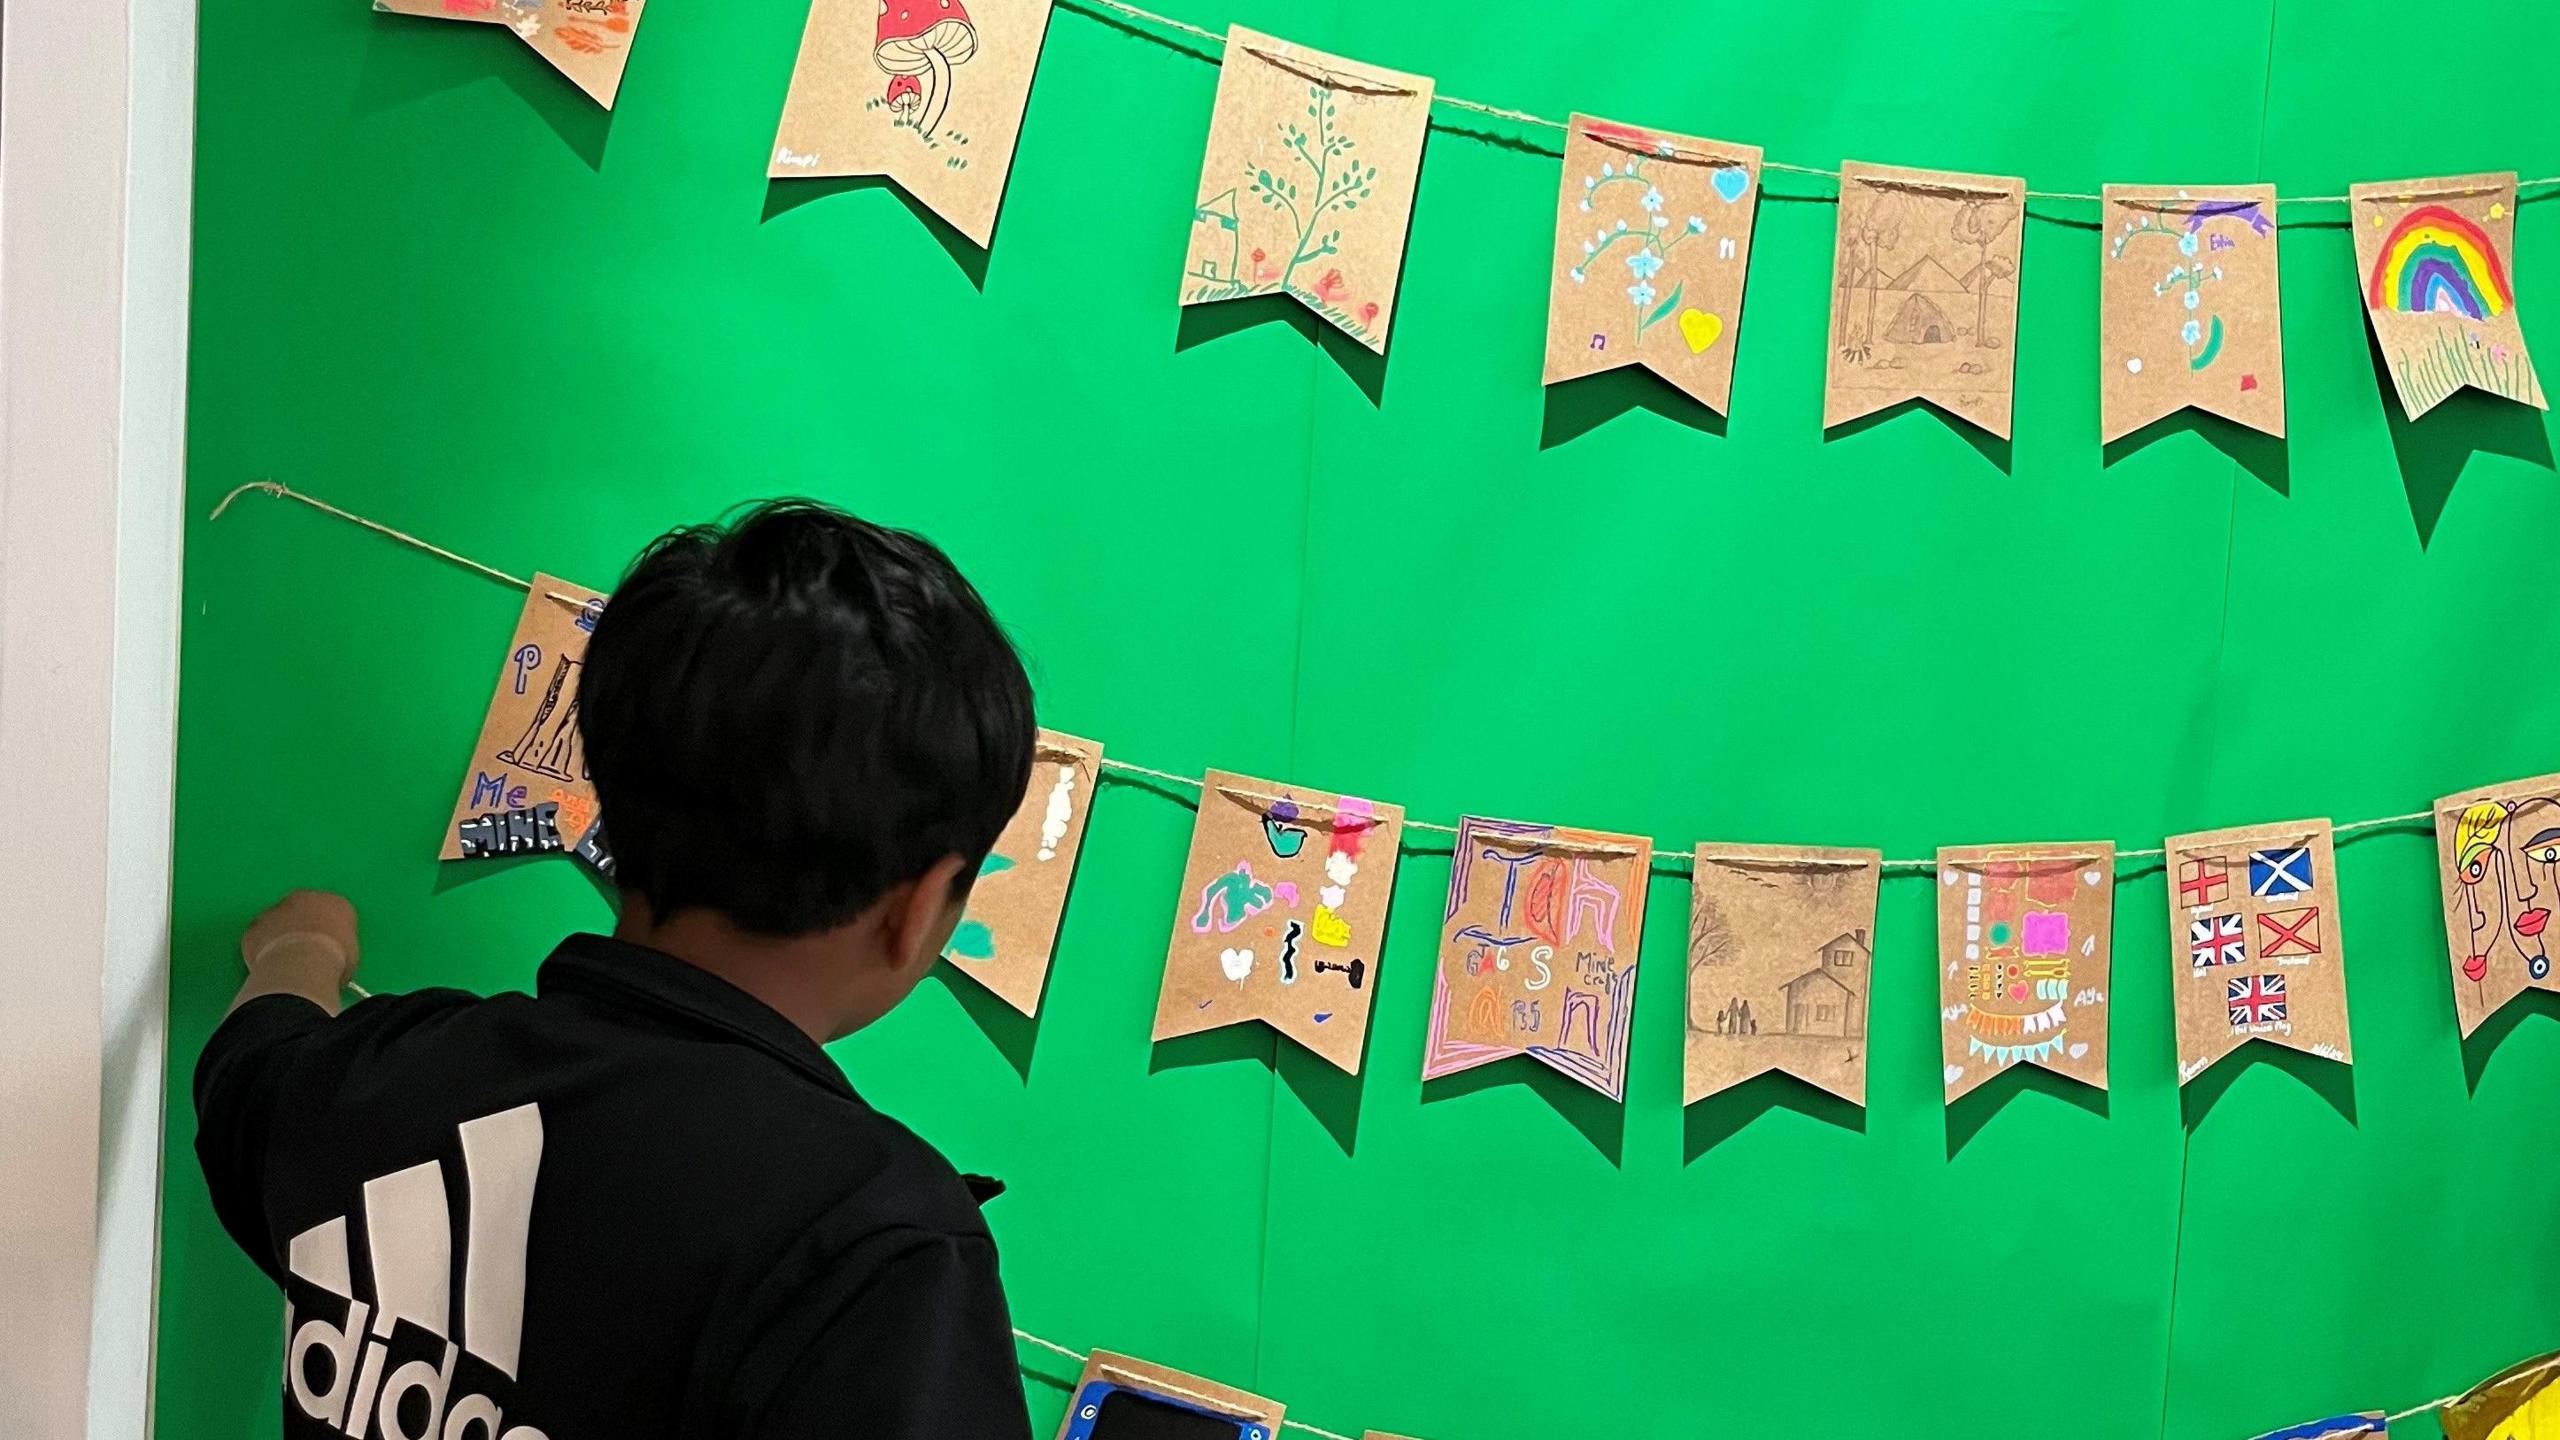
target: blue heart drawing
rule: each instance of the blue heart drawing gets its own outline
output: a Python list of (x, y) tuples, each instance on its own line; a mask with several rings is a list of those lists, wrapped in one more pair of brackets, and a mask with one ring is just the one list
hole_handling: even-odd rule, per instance
[(1738, 166), (1722, 166), (1715, 170), (1711, 183), (1717, 194), (1728, 203), (1738, 202), (1749, 189), (1751, 181), (1747, 170)]

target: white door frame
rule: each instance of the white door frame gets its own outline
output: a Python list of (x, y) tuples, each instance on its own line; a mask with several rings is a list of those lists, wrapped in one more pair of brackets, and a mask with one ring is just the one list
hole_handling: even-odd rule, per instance
[(162, 1129), (195, 62), (194, 0), (23, 0), (0, 9), (0, 1436), (136, 1438), (150, 1434)]

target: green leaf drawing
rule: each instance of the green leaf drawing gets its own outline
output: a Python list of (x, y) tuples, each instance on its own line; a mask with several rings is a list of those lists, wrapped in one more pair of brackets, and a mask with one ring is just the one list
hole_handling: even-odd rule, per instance
[(1660, 321), (1670, 314), (1680, 302), (1685, 289), (1685, 281), (1673, 289), (1647, 316), (1643, 324), (1648, 327)]
[(983, 923), (975, 920), (965, 919), (956, 928), (946, 952), (950, 957), (973, 960), (989, 960), (994, 958), (995, 948), (991, 930)]

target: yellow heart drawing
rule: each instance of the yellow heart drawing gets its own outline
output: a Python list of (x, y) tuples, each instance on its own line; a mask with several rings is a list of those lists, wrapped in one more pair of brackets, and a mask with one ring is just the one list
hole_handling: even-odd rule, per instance
[(1692, 308), (1683, 310), (1679, 317), (1679, 330), (1693, 353), (1703, 353), (1720, 338), (1725, 325), (1719, 316)]
[(1347, 945), (1351, 937), (1351, 925), (1329, 907), (1319, 906), (1313, 916), (1312, 935), (1316, 942), (1331, 947), (1342, 947)]

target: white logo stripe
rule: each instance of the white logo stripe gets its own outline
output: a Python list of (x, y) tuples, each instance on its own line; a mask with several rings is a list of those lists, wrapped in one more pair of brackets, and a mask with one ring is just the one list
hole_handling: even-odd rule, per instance
[(459, 1134), (469, 1185), (470, 1206), (463, 1292), (463, 1338), (466, 1348), (510, 1377), (515, 1377), (522, 1329), (529, 1217), (543, 1146), (543, 1129), (538, 1105), (528, 1104), (461, 1124)]
[(342, 1298), (353, 1298), (346, 1219), (341, 1215), (291, 1238), (288, 1249), (288, 1270), (304, 1280)]
[(363, 1189), (367, 1230), (376, 1296), (375, 1334), (389, 1336), (395, 1320), (407, 1319), (441, 1338), (449, 1336), (451, 1229), (440, 1163), (431, 1161), (367, 1182)]

